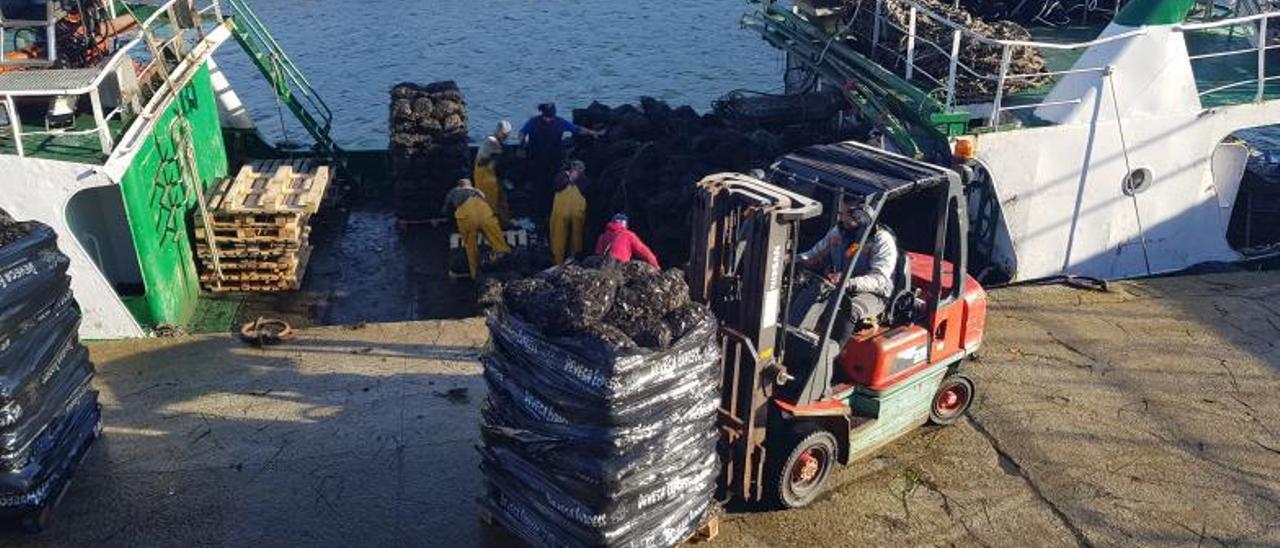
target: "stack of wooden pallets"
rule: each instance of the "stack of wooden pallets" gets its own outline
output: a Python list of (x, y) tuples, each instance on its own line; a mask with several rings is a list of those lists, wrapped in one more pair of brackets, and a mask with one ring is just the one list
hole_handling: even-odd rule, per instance
[(201, 267), (200, 281), (207, 290), (220, 292), (232, 291), (243, 292), (286, 291), (300, 289), (310, 253), (308, 221), (318, 210), (331, 179), (329, 168), (309, 160), (259, 160), (245, 165), (235, 178), (222, 181), (208, 202), (208, 223), (196, 222), (197, 257)]

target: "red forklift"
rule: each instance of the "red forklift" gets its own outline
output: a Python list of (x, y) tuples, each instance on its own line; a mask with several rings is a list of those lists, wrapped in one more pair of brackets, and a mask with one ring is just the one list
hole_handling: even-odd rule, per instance
[[(811, 504), (822, 492), (836, 462), (847, 465), (926, 423), (947, 425), (961, 418), (975, 397), (975, 385), (960, 366), (982, 343), (986, 309), (986, 292), (966, 271), (967, 220), (962, 181), (956, 172), (855, 142), (812, 146), (778, 160), (761, 180), (738, 174), (710, 175), (698, 184), (689, 276), (693, 298), (710, 306), (722, 325), (723, 376), (720, 414), (722, 470), (720, 498), (794, 509)], [(841, 309), (850, 293), (849, 283), (873, 228), (891, 230), (900, 248), (891, 297), (879, 317), (863, 319), (847, 340), (832, 340), (837, 321), (849, 321)], [(849, 266), (835, 282), (805, 266), (797, 257), (833, 225), (840, 204), (861, 203), (875, 221), (862, 229), (857, 244), (848, 247)]]

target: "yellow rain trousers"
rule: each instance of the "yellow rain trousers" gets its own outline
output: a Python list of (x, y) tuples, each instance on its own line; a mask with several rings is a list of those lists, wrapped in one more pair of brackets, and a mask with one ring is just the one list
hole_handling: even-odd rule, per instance
[(478, 273), (479, 265), (479, 250), (478, 235), (482, 234), (496, 253), (502, 254), (511, 252), (511, 248), (506, 242), (497, 218), (485, 200), (473, 196), (456, 209), (455, 215), (458, 231), (463, 243), (471, 277), (475, 278)]
[(569, 255), (577, 255), (583, 251), (584, 227), (587, 204), (578, 187), (571, 185), (558, 192), (555, 196), (551, 213), (549, 227), (550, 245), (554, 260), (557, 265), (563, 264), (567, 250)]
[(510, 219), (510, 214), (503, 187), (496, 174), (495, 163), (491, 162), (488, 166), (483, 166), (478, 163), (474, 167), (473, 181), (477, 189), (484, 193), (486, 201), (501, 223), (506, 224)]

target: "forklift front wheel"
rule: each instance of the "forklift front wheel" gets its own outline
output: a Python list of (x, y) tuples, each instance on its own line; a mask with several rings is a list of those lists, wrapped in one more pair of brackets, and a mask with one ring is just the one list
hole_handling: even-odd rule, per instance
[(948, 425), (954, 423), (965, 413), (972, 403), (975, 392), (975, 386), (972, 380), (960, 374), (945, 377), (934, 395), (931, 408), (930, 421), (937, 425)]
[(773, 499), (776, 505), (785, 508), (801, 508), (811, 503), (820, 495), (833, 467), (837, 454), (837, 443), (835, 437), (828, 431), (821, 429), (805, 429), (790, 439), (797, 440), (790, 448), (781, 466), (774, 467), (772, 478)]

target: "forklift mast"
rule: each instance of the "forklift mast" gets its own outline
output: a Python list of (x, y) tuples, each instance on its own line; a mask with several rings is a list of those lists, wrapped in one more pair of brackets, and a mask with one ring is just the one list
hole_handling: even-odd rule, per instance
[(708, 304), (720, 322), (723, 359), (720, 425), (727, 443), (723, 444), (721, 490), (738, 489), (736, 493), (721, 492), (722, 496), (758, 501), (762, 492), (753, 480), (762, 476), (769, 406), (775, 386), (787, 381), (783, 364), (784, 319), (790, 295), (788, 290), (797, 244), (798, 223), (822, 214), (821, 202), (744, 175), (727, 173), (708, 176), (698, 183), (688, 276), (693, 300)]

